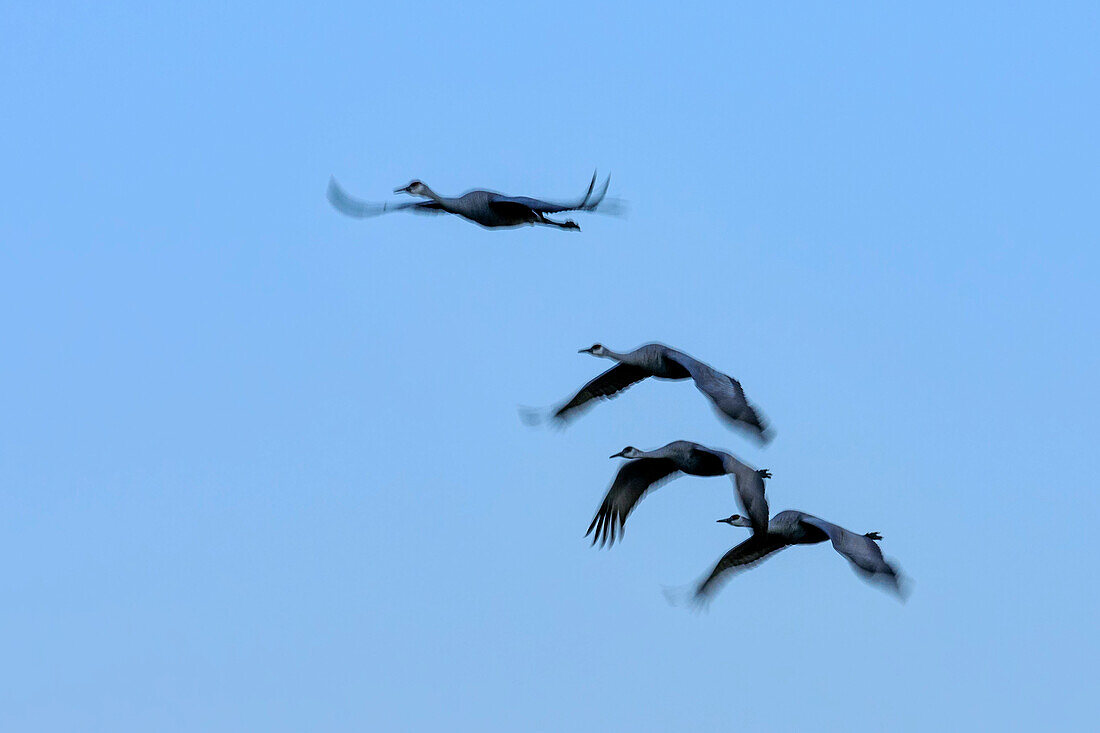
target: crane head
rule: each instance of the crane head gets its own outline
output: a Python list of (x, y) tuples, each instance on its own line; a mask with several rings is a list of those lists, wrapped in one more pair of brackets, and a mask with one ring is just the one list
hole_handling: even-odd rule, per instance
[(731, 526), (744, 527), (751, 527), (752, 525), (749, 519), (738, 514), (734, 514), (729, 517), (716, 520), (719, 523), (725, 523)]
[(610, 458), (622, 457), (628, 459), (642, 458), (643, 452), (632, 446), (628, 446), (618, 453), (611, 455)]
[(395, 188), (393, 193), (407, 193), (416, 196), (423, 196), (427, 195), (427, 187), (423, 182), (414, 179), (410, 183), (403, 187)]
[(596, 356), (605, 356), (606, 352), (605, 348), (602, 344), (596, 343), (589, 347), (578, 351), (578, 353), (587, 353)]

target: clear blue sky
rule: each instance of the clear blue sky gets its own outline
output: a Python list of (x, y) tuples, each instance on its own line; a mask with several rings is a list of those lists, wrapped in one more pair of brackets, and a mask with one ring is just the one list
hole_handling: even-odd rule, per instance
[[(633, 4), (628, 11), (565, 1), (542, 7), (352, 3), (319, 9), (179, 3), (167, 8), (10, 2), (0, 16), (0, 331), (0, 563), (0, 728), (13, 731), (594, 730), (1089, 729), (1095, 725), (1100, 501), (1097, 497), (1100, 131), (1100, 12), (1093, 3), (958, 4)], [(861, 582), (828, 546), (791, 549), (732, 581), (703, 616), (667, 605), (660, 587), (692, 582), (745, 533), (713, 522), (736, 508), (727, 482), (682, 478), (643, 501), (613, 552), (594, 552), (581, 537), (617, 466), (606, 457), (629, 443), (648, 449), (681, 437), (724, 448), (773, 471), (771, 507), (803, 509), (859, 531), (875, 530), (915, 584), (907, 605)], [(575, 351), (596, 341), (624, 350), (654, 339), (678, 346), (738, 377), (778, 430), (765, 450), (721, 426), (691, 384), (641, 384), (559, 433), (523, 427), (516, 406), (553, 404), (607, 365)], [(447, 194), (477, 187), (559, 198), (580, 193), (595, 166), (613, 173), (612, 192), (632, 204), (628, 219), (583, 215), (579, 234), (539, 228), (492, 232), (449, 217), (343, 218), (323, 198), (330, 173), (357, 195), (380, 200), (415, 176)]]

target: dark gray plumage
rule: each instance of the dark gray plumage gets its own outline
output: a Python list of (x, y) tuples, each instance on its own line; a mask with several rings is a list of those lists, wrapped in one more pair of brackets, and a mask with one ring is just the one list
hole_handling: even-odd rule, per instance
[(769, 511), (765, 495), (764, 478), (770, 478), (769, 471), (753, 469), (728, 453), (686, 441), (675, 441), (653, 451), (642, 451), (629, 446), (611, 457), (623, 457), (631, 460), (621, 467), (585, 535), (593, 534), (593, 543), (614, 543), (617, 531), (621, 538), (626, 519), (643, 495), (661, 482), (674, 478), (680, 473), (697, 476), (731, 475), (741, 505), (748, 516), (753, 517), (754, 532), (767, 532)]
[(753, 527), (753, 535), (726, 553), (719, 561), (708, 576), (696, 587), (695, 598), (701, 600), (710, 597), (717, 590), (720, 581), (727, 579), (737, 570), (751, 566), (772, 554), (792, 545), (821, 543), (829, 539), (837, 552), (846, 558), (857, 572), (866, 579), (879, 582), (904, 599), (900, 575), (896, 568), (885, 559), (877, 543), (882, 537), (876, 532), (857, 534), (831, 523), (800, 511), (787, 510), (777, 513), (768, 523), (766, 532), (759, 532), (754, 521), (736, 514), (717, 521), (736, 526)]
[(589, 382), (572, 398), (551, 414), (554, 419), (564, 422), (595, 399), (612, 397), (633, 384), (649, 377), (668, 380), (692, 379), (698, 389), (708, 397), (720, 415), (736, 426), (746, 429), (763, 442), (767, 442), (772, 436), (763, 418), (747, 400), (738, 381), (679, 350), (657, 343), (651, 343), (627, 353), (617, 353), (598, 343), (579, 352), (613, 360), (619, 363)]
[(452, 213), (487, 228), (503, 228), (534, 224), (541, 224), (566, 229), (580, 230), (573, 220), (559, 221), (548, 219), (545, 215), (569, 211), (594, 211), (606, 196), (610, 176), (593, 198), (596, 181), (595, 172), (585, 195), (576, 203), (558, 204), (527, 197), (513, 197), (486, 190), (474, 190), (457, 197), (441, 197), (418, 179), (403, 187), (395, 189), (394, 193), (404, 193), (429, 199), (421, 202), (377, 204), (358, 200), (347, 194), (334, 179), (330, 179), (327, 196), (334, 208), (349, 216), (360, 218), (375, 216), (393, 211), (410, 211), (416, 213)]

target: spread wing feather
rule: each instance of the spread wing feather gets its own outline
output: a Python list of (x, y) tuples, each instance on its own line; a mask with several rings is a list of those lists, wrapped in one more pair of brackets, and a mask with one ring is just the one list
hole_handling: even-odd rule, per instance
[(553, 413), (553, 417), (560, 420), (566, 420), (577, 410), (594, 399), (609, 398), (632, 385), (651, 375), (648, 371), (638, 367), (620, 363), (601, 374), (583, 386), (577, 394)]
[(675, 477), (679, 470), (672, 460), (661, 458), (643, 458), (627, 462), (621, 467), (590, 525), (585, 535), (593, 534), (593, 545), (598, 541), (601, 546), (614, 543), (617, 533), (621, 538), (626, 519), (643, 496), (663, 482)]
[(720, 580), (725, 580), (732, 575), (732, 571), (749, 567), (787, 546), (783, 540), (773, 535), (763, 535), (755, 534), (728, 551), (718, 562), (710, 573), (698, 586), (694, 595), (698, 599), (713, 595), (718, 589)]

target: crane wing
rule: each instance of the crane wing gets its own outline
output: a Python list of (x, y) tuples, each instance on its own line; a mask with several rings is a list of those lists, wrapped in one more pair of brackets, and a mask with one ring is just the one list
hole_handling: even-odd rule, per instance
[(639, 367), (620, 363), (601, 374), (586, 384), (572, 398), (553, 413), (553, 418), (565, 421), (577, 410), (594, 399), (607, 398), (613, 397), (619, 392), (651, 375), (648, 371)]
[(698, 389), (709, 398), (719, 413), (740, 426), (747, 428), (763, 442), (767, 442), (771, 437), (765, 421), (749, 403), (739, 382), (735, 379), (683, 353), (669, 353), (666, 357), (687, 370)]
[(765, 535), (755, 534), (728, 551), (718, 562), (710, 573), (696, 588), (695, 597), (701, 599), (711, 596), (718, 590), (720, 580), (724, 581), (732, 575), (732, 571), (751, 566), (787, 546), (783, 540), (774, 535)]
[(731, 464), (734, 485), (743, 509), (751, 522), (754, 534), (759, 535), (767, 534), (770, 512), (768, 503), (766, 498), (764, 478), (769, 475), (766, 471), (759, 471), (735, 460), (727, 460), (727, 464)]
[(900, 575), (896, 568), (885, 559), (876, 541), (865, 535), (857, 534), (834, 524), (809, 515), (804, 515), (800, 521), (822, 531), (829, 537), (834, 549), (848, 560), (857, 573), (866, 579), (881, 583), (898, 595), (904, 597), (900, 582)]
[(726, 452), (712, 450), (701, 446), (695, 446), (693, 450), (697, 453), (711, 457), (721, 466), (721, 472), (731, 476), (742, 509), (752, 523), (754, 534), (767, 534), (770, 514), (769, 506), (766, 499), (764, 479), (770, 476), (770, 472), (756, 470)]
[(593, 192), (597, 177), (595, 171), (586, 193), (578, 202), (562, 204), (549, 202), (529, 197), (515, 197), (495, 194), (491, 197), (489, 202), (491, 206), (521, 206), (531, 211), (545, 214), (576, 210), (589, 211), (595, 210), (603, 200), (609, 185), (610, 175), (593, 198)]
[(416, 213), (445, 213), (439, 204), (433, 201), (419, 202), (387, 203), (376, 203), (364, 201), (351, 196), (342, 189), (334, 178), (331, 177), (326, 194), (331, 205), (340, 212), (348, 216), (358, 218), (366, 218), (401, 210), (412, 211)]
[(601, 548), (605, 543), (614, 544), (616, 535), (616, 523), (620, 540), (627, 517), (644, 494), (656, 487), (659, 483), (674, 477), (679, 470), (673, 461), (662, 458), (641, 458), (629, 462), (621, 467), (590, 525), (585, 535), (593, 534), (592, 543), (600, 542)]

